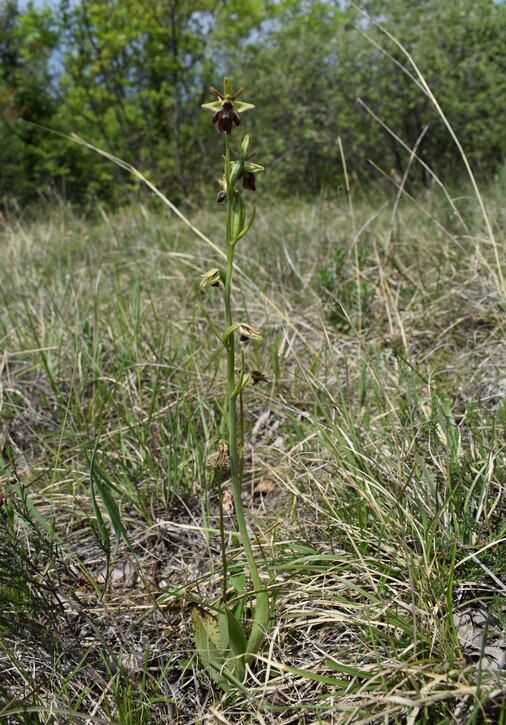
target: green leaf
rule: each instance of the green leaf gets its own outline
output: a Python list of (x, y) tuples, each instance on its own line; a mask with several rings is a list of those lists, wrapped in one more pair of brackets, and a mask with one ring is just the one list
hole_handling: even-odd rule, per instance
[(234, 247), (250, 230), (254, 222), (256, 214), (256, 208), (254, 205), (252, 212), (250, 220), (246, 226), (241, 230), (234, 240)]
[(225, 340), (216, 326), (210, 317), (203, 305), (200, 305), (201, 312), (202, 312), (215, 336), (225, 345)]
[(244, 573), (239, 574), (230, 577), (230, 583), (234, 588), (237, 594), (241, 594), (243, 590), (246, 583), (246, 577)]
[(96, 453), (99, 441), (97, 440), (90, 461), (90, 491), (94, 512), (97, 519), (100, 534), (106, 547), (109, 548), (109, 537), (105, 523), (97, 503), (95, 491), (97, 491), (107, 513), (116, 536), (117, 543), (122, 539), (128, 544), (128, 535), (122, 521), (121, 514), (117, 504), (112, 495), (110, 488), (111, 482), (96, 462)]
[[(110, 552), (110, 538), (108, 530), (97, 502), (94, 484), (94, 477), (90, 466), (90, 495), (93, 509), (96, 521), (96, 526), (92, 526), (98, 538), (102, 548), (108, 555)], [(95, 455), (96, 446), (92, 458), (92, 462)], [(93, 461), (91, 465), (93, 467)]]
[(192, 610), (192, 620), (196, 647), (201, 663), (218, 686), (226, 692), (229, 688), (229, 682), (225, 674), (225, 665), (228, 658), (228, 627), (223, 626), (223, 617), (218, 617), (195, 605)]
[(374, 673), (362, 670), (359, 668), (352, 666), (343, 664), (333, 659), (327, 658), (325, 660), (325, 664), (328, 668), (341, 674), (347, 675), (353, 677), (364, 679), (371, 679), (374, 675)]
[(244, 631), (241, 623), (227, 607), (226, 614), (231, 650), (237, 655), (242, 655), (246, 653), (247, 643)]

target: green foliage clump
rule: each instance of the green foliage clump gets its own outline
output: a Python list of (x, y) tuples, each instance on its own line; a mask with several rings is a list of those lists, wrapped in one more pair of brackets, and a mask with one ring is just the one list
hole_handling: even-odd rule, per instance
[(327, 304), (329, 322), (337, 328), (345, 331), (358, 324), (369, 307), (373, 293), (371, 285), (366, 279), (361, 279), (360, 270), (365, 260), (364, 252), (360, 251), (357, 258), (358, 266), (354, 268), (343, 248), (338, 248), (333, 252), (331, 263), (321, 267), (317, 272), (319, 291), (323, 301)]

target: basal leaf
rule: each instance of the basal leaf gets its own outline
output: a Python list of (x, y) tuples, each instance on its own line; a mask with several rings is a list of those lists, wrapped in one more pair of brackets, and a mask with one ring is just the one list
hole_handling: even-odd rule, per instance
[(224, 690), (228, 690), (230, 684), (223, 672), (224, 666), (228, 658), (228, 627), (224, 628), (218, 617), (202, 608), (195, 606), (192, 610), (192, 619), (196, 648), (202, 664), (216, 684)]

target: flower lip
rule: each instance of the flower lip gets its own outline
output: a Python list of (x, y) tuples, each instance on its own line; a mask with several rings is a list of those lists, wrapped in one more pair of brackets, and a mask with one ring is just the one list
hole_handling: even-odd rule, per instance
[(232, 103), (228, 102), (224, 102), (221, 109), (214, 114), (212, 120), (212, 124), (217, 123), (217, 129), (219, 133), (226, 133), (230, 134), (234, 124), (238, 127), (240, 124), (240, 116), (234, 111)]

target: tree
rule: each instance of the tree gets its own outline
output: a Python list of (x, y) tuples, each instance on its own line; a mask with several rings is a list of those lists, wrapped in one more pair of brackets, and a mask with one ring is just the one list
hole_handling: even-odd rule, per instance
[[(471, 161), (483, 175), (504, 162), (506, 143), (499, 129), (506, 110), (506, 5), (488, 0), (458, 0), (452, 3), (443, 3), (433, 0), (390, 0), (386, 2), (371, 2), (368, 9), (377, 20), (399, 40), (415, 60)], [(371, 39), (377, 46), (371, 45), (368, 67), (374, 69), (373, 82), (365, 83), (362, 75), (362, 96), (384, 122), (413, 147), (425, 126), (430, 127), (420, 147), (421, 156), (438, 174), (450, 176), (461, 168), (459, 151), (436, 111), (432, 102), (398, 66), (403, 66), (414, 75), (414, 71), (403, 52), (369, 21), (367, 26)], [(402, 173), (406, 156), (390, 137), (388, 141), (394, 163)]]
[[(14, 190), (18, 199), (24, 200), (34, 196), (47, 177), (49, 159), (55, 160), (53, 147), (34, 127), (18, 123), (22, 120), (37, 124), (49, 124), (56, 111), (56, 100), (52, 92), (52, 79), (49, 67), (49, 59), (58, 39), (50, 10), (29, 8), (21, 14), (15, 1), (10, 0), (0, 5), (0, 168), (0, 193), (2, 197), (10, 196)], [(51, 170), (57, 174), (58, 164), (53, 163)]]
[(77, 6), (62, 6), (66, 31), (65, 42), (68, 50), (65, 56), (62, 83), (66, 98), (64, 111), (72, 121), (74, 130), (104, 149), (119, 156), (145, 172), (180, 200), (186, 196), (198, 167), (198, 141), (201, 124), (196, 109), (209, 62), (206, 56), (206, 29), (212, 25), (216, 3), (209, 0), (82, 0)]
[[(448, 177), (462, 169), (459, 151), (426, 93), (403, 71), (402, 65), (415, 74), (402, 50), (377, 26), (378, 22), (405, 46), (421, 70), (477, 170), (485, 175), (504, 162), (506, 142), (499, 128), (506, 106), (506, 4), (485, 0), (456, 0), (453, 4), (430, 0), (374, 0), (366, 4), (369, 16), (323, 1), (309, 3), (301, 2), (285, 3), (275, 22), (236, 55), (237, 74), (253, 89), (259, 110), (254, 122), (262, 131), (262, 139), (273, 156), (268, 167), (275, 169), (273, 183), (289, 191), (305, 189), (313, 193), (322, 186), (335, 185), (342, 179), (338, 136), (342, 139), (349, 170), (368, 178), (374, 173), (369, 161), (389, 172), (392, 167), (402, 175), (410, 155), (392, 134), (399, 136), (408, 148), (413, 148), (427, 125), (428, 129), (419, 149), (420, 156), (440, 175)], [(418, 166), (418, 179), (425, 181), (428, 175)], [(383, 122), (383, 126), (363, 109), (367, 107)]]

